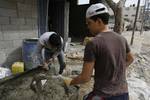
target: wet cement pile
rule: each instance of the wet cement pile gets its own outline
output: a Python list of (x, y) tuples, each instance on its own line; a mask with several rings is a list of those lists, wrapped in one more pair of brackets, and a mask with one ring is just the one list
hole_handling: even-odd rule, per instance
[[(59, 78), (60, 79), (55, 79), (51, 77), (52, 73), (52, 70), (48, 72), (40, 72), (42, 71), (40, 70), (35, 70), (23, 75), (22, 75), (16, 78), (11, 80), (1, 82), (3, 81), (1, 79), (0, 88), (0, 100), (77, 100), (78, 98), (78, 90), (77, 88), (72, 86), (70, 87), (66, 87), (63, 80)], [(31, 84), (34, 77), (34, 80), (38, 76), (42, 74), (43, 76), (43, 73), (45, 74), (47, 82), (43, 85), (39, 84), (38, 85), (34, 85), (34, 89), (32, 86), (31, 88)]]

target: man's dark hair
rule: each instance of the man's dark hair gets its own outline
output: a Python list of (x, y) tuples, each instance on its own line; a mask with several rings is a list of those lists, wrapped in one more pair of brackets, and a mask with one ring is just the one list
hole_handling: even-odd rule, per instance
[(109, 20), (109, 16), (111, 16), (107, 13), (102, 13), (104, 14), (99, 14), (91, 17), (89, 18), (95, 21), (99, 18), (100, 19), (102, 20), (105, 25), (107, 25)]
[(49, 42), (52, 46), (61, 47), (61, 37), (60, 36), (56, 34), (52, 34), (49, 38)]

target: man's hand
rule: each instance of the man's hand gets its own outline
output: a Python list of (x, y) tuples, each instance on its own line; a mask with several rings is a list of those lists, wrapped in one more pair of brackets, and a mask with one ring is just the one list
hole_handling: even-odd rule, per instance
[(64, 82), (67, 87), (70, 86), (72, 80), (73, 79), (69, 77), (65, 77), (61, 75), (57, 75), (55, 76), (51, 76), (53, 77), (51, 78), (60, 79), (64, 80)]
[(47, 63), (50, 64), (48, 63), (53, 63), (55, 59), (54, 58), (51, 58), (45, 62)]
[(40, 67), (47, 71), (49, 70), (48, 64), (47, 63), (43, 63), (45, 64), (41, 64), (37, 66)]
[(62, 80), (63, 79), (65, 84), (67, 87), (70, 86), (72, 79), (73, 78), (65, 77), (62, 76)]
[(50, 59), (44, 62), (43, 67), (42, 68), (47, 71), (51, 68), (49, 68), (49, 64), (50, 64), (55, 61), (54, 60), (53, 58)]
[(43, 66), (43, 70), (44, 68), (47, 72), (49, 70), (48, 63), (45, 62)]

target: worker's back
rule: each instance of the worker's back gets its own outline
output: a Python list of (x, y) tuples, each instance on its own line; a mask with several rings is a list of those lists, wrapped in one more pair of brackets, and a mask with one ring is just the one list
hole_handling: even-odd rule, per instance
[(98, 34), (92, 41), (95, 49), (94, 50), (96, 60), (95, 63), (95, 79), (94, 90), (96, 93), (101, 95), (104, 94), (112, 95), (125, 93), (128, 91), (127, 88), (127, 84), (125, 76), (126, 64), (126, 54), (129, 50), (126, 39), (119, 35), (113, 32), (106, 32)]

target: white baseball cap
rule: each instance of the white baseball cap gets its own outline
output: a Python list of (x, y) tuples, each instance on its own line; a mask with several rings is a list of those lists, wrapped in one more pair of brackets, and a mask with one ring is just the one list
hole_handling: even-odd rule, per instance
[(98, 4), (93, 4), (87, 9), (86, 14), (86, 18), (89, 18), (95, 15), (106, 13), (108, 13), (108, 9), (105, 5), (101, 3), (96, 3)]

